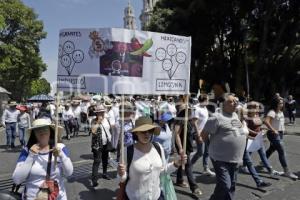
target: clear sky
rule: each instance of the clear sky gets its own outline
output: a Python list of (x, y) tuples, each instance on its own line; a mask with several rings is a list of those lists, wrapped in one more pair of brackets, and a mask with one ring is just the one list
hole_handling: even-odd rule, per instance
[[(128, 0), (22, 0), (24, 4), (34, 9), (34, 10), (38, 15), (38, 19), (42, 20), (44, 24), (44, 29), (47, 33), (47, 37), (41, 41), (40, 49), (43, 60), (47, 65), (48, 67), (47, 71), (42, 74), (50, 83), (56, 81), (57, 67), (58, 44), (59, 40), (58, 34), (60, 29), (65, 28), (90, 28), (123, 27), (124, 8), (128, 5)], [(129, 0), (134, 8), (138, 29), (140, 26), (139, 16), (141, 12), (143, 4), (143, 0)]]

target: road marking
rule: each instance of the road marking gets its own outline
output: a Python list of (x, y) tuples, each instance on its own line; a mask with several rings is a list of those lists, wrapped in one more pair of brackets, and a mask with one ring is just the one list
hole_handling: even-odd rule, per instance
[(91, 163), (94, 161), (90, 160), (81, 160), (73, 162), (73, 165), (82, 164)]

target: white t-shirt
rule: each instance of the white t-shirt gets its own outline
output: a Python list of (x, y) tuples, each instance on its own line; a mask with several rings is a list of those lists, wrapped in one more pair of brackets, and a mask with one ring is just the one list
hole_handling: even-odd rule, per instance
[(271, 126), (275, 129), (279, 131), (285, 131), (284, 123), (285, 121), (284, 115), (282, 111), (279, 111), (277, 114), (274, 110), (270, 110), (267, 115), (268, 117), (272, 118), (271, 122)]
[(81, 107), (79, 106), (75, 107), (72, 107), (72, 110), (74, 114), (75, 118), (80, 119)]
[(110, 109), (108, 113), (107, 112), (106, 116), (109, 121), (112, 127), (113, 126), (116, 124), (115, 117), (114, 113), (112, 109)]
[(198, 119), (197, 124), (197, 129), (201, 131), (204, 127), (208, 119), (208, 111), (206, 107), (201, 107), (198, 105), (194, 107), (195, 109), (192, 114), (193, 119), (194, 118), (197, 118)]
[[(105, 145), (107, 144), (107, 139), (108, 138), (109, 141), (111, 141), (111, 136), (112, 138), (110, 131), (110, 126), (108, 122), (108, 119), (106, 118), (104, 118), (104, 121), (103, 119), (101, 127), (102, 131), (102, 144)], [(106, 138), (106, 133), (107, 135), (107, 136)]]
[(55, 111), (56, 109), (55, 105), (51, 104), (49, 105), (51, 116), (53, 117), (55, 115)]
[(119, 105), (117, 104), (112, 107), (113, 114), (114, 113), (115, 120), (116, 124), (120, 119), (120, 115), (119, 113), (120, 109), (119, 111)]
[(176, 109), (176, 105), (173, 103), (168, 103), (168, 108), (170, 113), (171, 112), (173, 118), (177, 117), (176, 116), (177, 110)]
[(29, 114), (25, 112), (25, 113), (19, 115), (18, 118), (18, 124), (20, 128), (29, 128), (31, 124), (30, 123), (30, 118)]
[(74, 114), (72, 110), (70, 108), (67, 110), (64, 109), (62, 115), (64, 121), (67, 121), (73, 118), (74, 118)]
[(88, 102), (82, 102), (80, 106), (81, 108), (81, 112), (88, 113), (88, 108), (90, 105), (90, 103)]

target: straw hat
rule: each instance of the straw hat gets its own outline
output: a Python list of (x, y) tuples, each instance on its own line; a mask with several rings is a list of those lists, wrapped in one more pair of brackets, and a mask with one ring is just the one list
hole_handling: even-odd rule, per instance
[(96, 113), (105, 112), (106, 112), (106, 110), (104, 106), (103, 105), (99, 105), (97, 106), (96, 107), (94, 112)]
[(72, 106), (76, 106), (80, 104), (80, 100), (72, 100), (71, 103)]
[(10, 101), (8, 104), (8, 106), (17, 106), (18, 105), (16, 101)]
[[(134, 108), (132, 104), (130, 102), (126, 101), (124, 103), (124, 112), (134, 112)], [(123, 105), (122, 103), (119, 107), (119, 110), (122, 111), (122, 105)]]
[[(35, 129), (44, 127), (48, 127), (53, 130), (54, 133), (55, 131), (55, 124), (50, 124), (52, 123), (49, 120), (45, 119), (40, 118), (42, 119), (37, 119), (32, 123), (32, 127), (28, 129), (29, 138), (30, 136)], [(63, 127), (59, 126), (58, 127), (58, 142), (61, 142), (61, 138), (63, 130)]]
[(98, 104), (96, 102), (92, 102), (91, 101), (90, 106), (96, 106)]
[(108, 98), (104, 100), (104, 105), (105, 107), (109, 108), (113, 106), (112, 103), (111, 99)]
[(160, 133), (160, 127), (156, 125), (154, 125), (151, 118), (147, 117), (140, 117), (135, 121), (135, 125), (134, 129), (131, 130), (132, 133), (137, 132), (142, 132), (154, 129), (153, 134), (155, 135), (159, 135)]

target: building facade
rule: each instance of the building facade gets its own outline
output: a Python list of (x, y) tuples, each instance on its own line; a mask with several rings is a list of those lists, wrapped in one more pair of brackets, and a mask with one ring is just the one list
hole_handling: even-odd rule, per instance
[(123, 16), (124, 25), (123, 27), (127, 29), (131, 29), (133, 30), (137, 29), (136, 20), (134, 12), (134, 9), (131, 4), (129, 0), (128, 5), (124, 10), (124, 18)]

